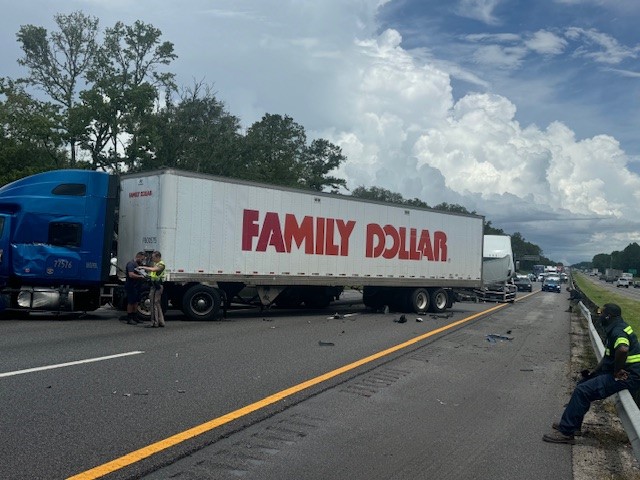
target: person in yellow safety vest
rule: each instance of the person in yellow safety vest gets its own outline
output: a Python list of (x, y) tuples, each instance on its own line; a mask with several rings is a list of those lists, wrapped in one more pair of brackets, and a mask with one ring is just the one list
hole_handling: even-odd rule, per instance
[(593, 372), (584, 371), (582, 379), (575, 388), (559, 423), (552, 423), (552, 432), (543, 436), (545, 442), (575, 444), (574, 436), (582, 433), (581, 428), (584, 417), (593, 401), (604, 399), (620, 391), (627, 389), (632, 393), (640, 388), (640, 344), (637, 337), (632, 328), (622, 319), (620, 307), (616, 304), (608, 303), (603, 306), (599, 318), (606, 334), (604, 356)]
[(149, 296), (151, 304), (151, 323), (150, 328), (165, 327), (165, 322), (161, 302), (163, 290), (163, 281), (166, 267), (161, 258), (161, 253), (158, 251), (153, 251), (151, 258), (154, 266), (145, 266), (139, 267), (149, 272), (150, 272), (149, 278), (151, 282), (151, 286)]

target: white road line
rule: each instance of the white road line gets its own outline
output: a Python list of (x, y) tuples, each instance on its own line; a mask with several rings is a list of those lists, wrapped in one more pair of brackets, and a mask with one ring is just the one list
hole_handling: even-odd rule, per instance
[(6, 377), (28, 373), (76, 365), (101, 361), (144, 353), (144, 351), (133, 351), (124, 353), (94, 358), (87, 359), (64, 363), (33, 368), (9, 372), (4, 373), (0, 373), (0, 377)]

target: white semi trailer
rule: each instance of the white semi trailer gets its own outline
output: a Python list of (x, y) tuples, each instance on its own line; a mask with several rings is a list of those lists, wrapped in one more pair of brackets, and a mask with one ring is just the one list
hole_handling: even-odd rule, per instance
[(458, 290), (472, 291), (483, 286), (483, 217), (367, 201), (351, 197), (272, 186), (168, 169), (121, 176), (118, 222), (118, 265), (121, 271), (136, 252), (159, 250), (167, 266), (165, 291), (172, 305), (182, 309), (189, 318), (209, 320), (219, 317), (220, 311), (239, 299), (248, 300), (240, 294), (250, 289), (256, 292), (253, 304), (263, 305), (324, 307), (339, 296), (345, 286), (363, 287), (364, 304), (375, 309), (387, 305), (403, 311), (443, 311), (453, 304)]

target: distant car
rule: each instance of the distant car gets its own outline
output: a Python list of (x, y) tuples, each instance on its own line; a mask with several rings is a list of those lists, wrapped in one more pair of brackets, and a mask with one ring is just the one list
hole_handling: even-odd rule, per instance
[(541, 289), (543, 291), (554, 292), (561, 293), (561, 281), (559, 277), (546, 277), (543, 282)]
[(526, 277), (517, 277), (514, 281), (514, 283), (518, 291), (523, 291), (532, 292), (532, 285), (530, 280)]
[(621, 277), (617, 279), (615, 283), (616, 287), (620, 287), (629, 288), (629, 282), (628, 278), (623, 278)]

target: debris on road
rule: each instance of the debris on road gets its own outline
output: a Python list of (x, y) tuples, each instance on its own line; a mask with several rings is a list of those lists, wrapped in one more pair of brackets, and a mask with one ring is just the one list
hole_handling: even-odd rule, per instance
[(407, 320), (405, 315), (401, 315), (399, 318), (399, 319), (394, 320), (394, 322), (399, 323), (406, 323), (407, 321)]
[(416, 317), (416, 322), (423, 322), (423, 319), (419, 317), (417, 319)]
[(509, 337), (504, 335), (496, 334), (488, 334), (486, 337), (487, 341), (491, 343), (496, 343), (498, 339), (499, 341), (509, 340), (509, 341), (513, 340), (513, 337)]
[(335, 343), (331, 342), (328, 342), (320, 341), (317, 343), (321, 346), (335, 346)]
[(431, 318), (449, 318), (453, 316), (453, 312), (449, 312), (445, 314), (430, 314)]
[(343, 319), (357, 315), (357, 313), (341, 314), (340, 314), (336, 312), (336, 313), (329, 317), (327, 317), (327, 320), (336, 319)]

